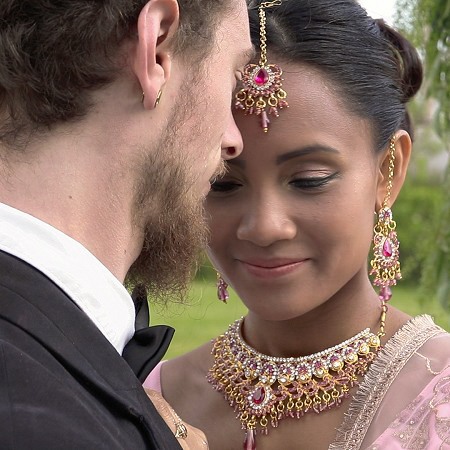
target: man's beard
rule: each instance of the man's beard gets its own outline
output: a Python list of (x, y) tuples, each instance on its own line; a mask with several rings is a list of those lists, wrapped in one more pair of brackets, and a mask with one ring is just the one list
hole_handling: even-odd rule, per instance
[(189, 113), (181, 105), (170, 120), (156, 150), (147, 155), (140, 168), (141, 173), (140, 182), (136, 187), (135, 204), (135, 215), (138, 223), (145, 223), (143, 248), (139, 256), (130, 269), (127, 280), (130, 285), (144, 284), (153, 300), (167, 302), (167, 300), (184, 301), (202, 251), (206, 246), (208, 231), (204, 212), (203, 199), (195, 195), (195, 180), (190, 171), (189, 160), (182, 161), (180, 148), (190, 144), (183, 141), (181, 128), (183, 121)]

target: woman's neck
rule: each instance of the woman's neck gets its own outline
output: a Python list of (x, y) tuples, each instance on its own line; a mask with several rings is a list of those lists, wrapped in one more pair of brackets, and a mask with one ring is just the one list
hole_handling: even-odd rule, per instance
[(369, 283), (362, 289), (352, 290), (349, 286), (344, 288), (331, 299), (308, 313), (292, 319), (283, 321), (273, 321), (264, 319), (251, 312), (246, 316), (243, 324), (242, 333), (244, 340), (252, 347), (258, 351), (269, 356), (292, 357), (304, 356), (315, 353), (336, 345), (348, 339), (368, 327), (376, 334), (379, 330), (381, 311), (381, 304), (376, 293)]

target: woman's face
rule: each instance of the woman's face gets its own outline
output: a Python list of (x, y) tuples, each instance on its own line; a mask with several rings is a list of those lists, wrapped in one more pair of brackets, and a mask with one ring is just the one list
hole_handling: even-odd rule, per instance
[(207, 199), (207, 208), (210, 218), (211, 239), (209, 255), (216, 268), (233, 287), (249, 309), (267, 320), (287, 320), (309, 312), (333, 298), (347, 292), (357, 293), (361, 282), (367, 284), (367, 257), (371, 243), (378, 176), (378, 159), (373, 150), (371, 132), (366, 121), (350, 114), (341, 103), (331, 84), (319, 73), (303, 66), (282, 63), (284, 88), (288, 94), (289, 109), (282, 109), (279, 118), (273, 118), (268, 134), (263, 133), (257, 117), (236, 113), (236, 121), (243, 135), (244, 151), (239, 157), (228, 162), (229, 172), (215, 183)]

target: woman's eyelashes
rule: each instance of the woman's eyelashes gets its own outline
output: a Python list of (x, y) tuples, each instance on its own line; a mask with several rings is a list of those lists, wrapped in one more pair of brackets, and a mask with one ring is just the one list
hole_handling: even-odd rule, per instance
[[(312, 175), (300, 177), (299, 175), (293, 176), (289, 182), (288, 180), (288, 185), (299, 190), (311, 191), (315, 189), (319, 190), (325, 186), (340, 175), (339, 172), (335, 172), (327, 175)], [(244, 186), (244, 182), (237, 179), (223, 177), (225, 178), (217, 178), (211, 182), (211, 193), (225, 194), (234, 192)], [(280, 181), (281, 185), (285, 184)]]
[(242, 186), (242, 184), (233, 180), (219, 179), (211, 183), (211, 192), (220, 193), (224, 193), (231, 192), (237, 189)]
[(335, 172), (331, 174), (326, 176), (319, 176), (297, 177), (288, 183), (297, 189), (310, 190), (322, 188), (324, 187), (333, 180), (339, 176), (339, 172)]

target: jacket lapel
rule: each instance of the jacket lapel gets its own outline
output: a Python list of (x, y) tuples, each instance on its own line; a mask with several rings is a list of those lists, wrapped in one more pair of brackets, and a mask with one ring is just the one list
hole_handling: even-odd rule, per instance
[[(167, 441), (167, 431), (173, 436), (147, 396), (141, 384), (125, 361), (93, 323), (63, 291), (37, 270), (20, 260), (0, 251), (0, 284), (9, 288), (15, 293), (0, 300), (0, 316), (21, 328), (38, 341), (55, 357), (66, 370), (76, 378), (88, 383), (95, 391), (97, 396), (101, 397), (118, 412), (122, 410), (123, 414), (138, 422), (153, 443), (154, 448), (176, 448), (178, 444), (175, 438), (165, 446), (161, 446), (161, 442)], [(164, 437), (156, 435), (161, 429), (165, 430)]]

